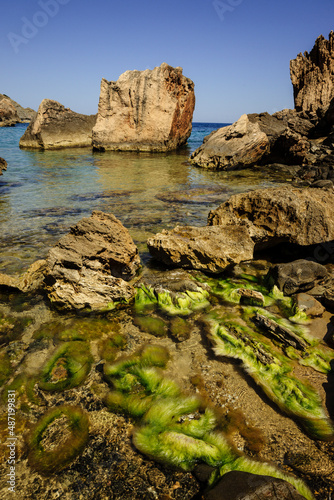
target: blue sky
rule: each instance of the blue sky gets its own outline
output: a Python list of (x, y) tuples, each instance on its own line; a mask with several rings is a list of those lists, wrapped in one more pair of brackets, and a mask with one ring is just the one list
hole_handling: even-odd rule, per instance
[(215, 122), (233, 122), (243, 113), (267, 111), (271, 113), (287, 107), (293, 107), (293, 95), (289, 72), (289, 61), (300, 52), (309, 51), (320, 33), (327, 37), (334, 25), (334, 0), (155, 0), (126, 0), (120, 1), (106, 0), (2, 0), (0, 26), (0, 52), (2, 67), (0, 81), (0, 93), (5, 93), (24, 106), (37, 108), (43, 98), (55, 99), (75, 111), (90, 114), (97, 112), (101, 77), (114, 81), (126, 70), (152, 68), (166, 62), (173, 66), (182, 66), (184, 74), (195, 82), (196, 102), (194, 121)]

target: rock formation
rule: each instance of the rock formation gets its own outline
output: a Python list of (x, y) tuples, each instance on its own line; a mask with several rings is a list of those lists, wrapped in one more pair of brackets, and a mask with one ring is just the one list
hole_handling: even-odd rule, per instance
[(0, 94), (0, 127), (7, 126), (13, 126), (18, 123), (27, 123), (31, 121), (37, 113), (33, 109), (29, 108), (24, 108), (16, 102), (4, 94)]
[(208, 219), (208, 226), (202, 228), (194, 227), (177, 227), (170, 231), (163, 231), (148, 240), (148, 247), (153, 256), (167, 265), (204, 270), (214, 273), (220, 272), (229, 265), (252, 259), (254, 251), (269, 248), (285, 242), (305, 246), (327, 242), (334, 240), (334, 190), (306, 189), (281, 187), (256, 190), (231, 196), (228, 200), (210, 213)]
[(294, 91), (295, 110), (304, 112), (307, 116), (315, 120), (324, 117), (333, 103), (334, 95), (334, 33), (332, 30), (327, 41), (321, 34), (317, 39), (313, 48), (310, 52), (299, 53), (295, 60), (290, 61), (290, 73)]
[(66, 309), (78, 309), (101, 310), (112, 308), (114, 302), (132, 299), (135, 289), (127, 282), (134, 277), (140, 265), (138, 250), (127, 230), (116, 217), (111, 214), (95, 211), (91, 217), (82, 219), (76, 226), (72, 227), (70, 233), (61, 238), (57, 245), (49, 251), (47, 262), (49, 270), (46, 279), (48, 295), (51, 302), (58, 307)]
[(85, 115), (76, 113), (57, 102), (49, 99), (44, 99), (40, 105), (36, 116), (30, 124), (20, 141), (20, 148), (51, 149), (57, 149), (71, 147), (88, 147), (92, 145), (92, 129), (96, 120), (96, 115)]
[(184, 227), (178, 226), (169, 232), (165, 230), (146, 241), (151, 255), (168, 266), (207, 271), (213, 273), (221, 273), (230, 263), (238, 263), (242, 261), (251, 259), (253, 256), (254, 244), (249, 236), (246, 228), (241, 226), (237, 227), (224, 228), (220, 227)]
[(4, 159), (0, 157), (0, 175), (4, 174), (3, 173), (3, 171), (7, 170), (7, 163), (5, 159), (4, 161)]
[(139, 71), (125, 71), (116, 82), (103, 79), (101, 85), (101, 89), (97, 119), (93, 132), (93, 147), (98, 150), (161, 151), (173, 150), (185, 144), (191, 133), (192, 125), (192, 117), (195, 103), (194, 84), (190, 79), (182, 75), (182, 67), (173, 68), (165, 63), (151, 70)]

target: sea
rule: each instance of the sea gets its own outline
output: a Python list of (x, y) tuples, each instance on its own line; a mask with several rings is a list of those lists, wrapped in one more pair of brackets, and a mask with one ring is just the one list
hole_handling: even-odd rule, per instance
[(193, 123), (192, 133), (186, 146), (174, 153), (93, 152), (89, 149), (69, 149), (50, 151), (20, 150), (19, 141), (28, 125), (19, 124), (14, 127), (0, 128), (0, 155), (8, 162), (8, 168), (0, 178), (0, 272), (10, 274), (20, 273), (27, 269), (35, 260), (45, 258), (49, 249), (83, 217), (89, 217), (95, 209), (114, 214), (129, 231), (138, 248), (144, 265), (151, 259), (146, 246), (147, 238), (164, 229), (170, 229), (178, 225), (206, 226), (208, 213), (233, 194), (252, 189), (276, 185), (281, 180), (254, 169), (233, 172), (211, 171), (190, 165), (188, 159), (191, 153), (202, 144), (203, 138), (214, 130), (229, 124), (223, 123)]

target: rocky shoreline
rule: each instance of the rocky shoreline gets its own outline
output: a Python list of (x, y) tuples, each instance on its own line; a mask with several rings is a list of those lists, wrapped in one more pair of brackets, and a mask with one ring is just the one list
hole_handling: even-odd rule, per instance
[[(206, 227), (179, 226), (157, 234), (146, 242), (153, 258), (146, 267), (141, 265), (139, 252), (129, 232), (113, 214), (96, 211), (80, 221), (50, 249), (46, 260), (36, 262), (21, 276), (0, 275), (0, 377), (2, 405), (0, 425), (2, 459), (0, 493), (8, 499), (8, 464), (9, 408), (15, 408), (15, 465), (11, 479), (17, 498), (78, 498), (243, 500), (261, 498), (323, 500), (334, 493), (333, 423), (334, 273), (333, 261), (334, 235), (331, 128), (331, 112), (334, 95), (331, 68), (334, 32), (327, 41), (319, 36), (314, 49), (291, 64), (297, 110), (285, 110), (274, 115), (243, 115), (236, 123), (211, 134), (190, 160), (201, 167), (227, 170), (279, 162), (300, 168), (307, 187), (284, 186), (234, 195), (209, 213)], [(166, 101), (172, 96), (168, 122), (153, 139), (146, 136), (137, 143), (126, 129), (143, 125), (130, 94), (133, 123), (125, 120), (123, 139), (113, 143), (112, 105), (116, 94), (124, 95), (114, 82), (104, 82), (98, 117), (85, 118), (52, 101), (44, 102), (21, 142), (22, 147), (54, 148), (56, 134), (59, 147), (78, 146), (77, 124), (83, 121), (87, 127), (85, 141), (99, 149), (169, 150), (186, 142), (194, 104), (193, 83), (184, 77), (181, 70), (164, 64), (151, 72), (127, 72), (120, 79), (128, 91), (134, 80), (139, 87), (153, 71), (159, 87), (166, 85)], [(327, 63), (322, 67), (327, 83), (322, 89), (316, 62), (319, 52)], [(70, 129), (54, 134), (65, 120)], [(106, 101), (109, 116), (103, 116), (101, 101)], [(41, 113), (48, 119), (40, 124)]]

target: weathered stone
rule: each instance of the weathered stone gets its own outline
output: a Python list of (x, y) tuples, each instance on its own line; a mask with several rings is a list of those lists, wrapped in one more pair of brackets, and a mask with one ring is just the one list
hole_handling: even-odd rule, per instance
[(323, 305), (317, 300), (313, 297), (312, 296), (305, 293), (299, 293), (296, 297), (296, 303), (299, 309), (300, 310), (305, 312), (307, 316), (310, 316), (315, 317), (320, 316), (324, 313), (325, 309)]
[(208, 214), (208, 226), (220, 225), (224, 227), (233, 225), (245, 227), (255, 244), (255, 250), (271, 247), (284, 242), (289, 242), (304, 246), (327, 242), (334, 240), (334, 195), (333, 190), (324, 190), (281, 187), (256, 190), (231, 196), (227, 201)]
[(152, 256), (169, 266), (202, 270), (214, 273), (222, 272), (227, 266), (252, 258), (254, 245), (248, 233), (246, 228), (241, 226), (225, 228), (219, 227), (202, 227), (178, 226), (170, 231), (165, 230), (151, 238), (147, 242), (148, 247)]
[(31, 265), (28, 269), (19, 279), (18, 286), (21, 291), (27, 293), (36, 292), (34, 291), (41, 290), (44, 286), (44, 282), (45, 276), (47, 272), (47, 260), (38, 260)]
[(334, 33), (332, 30), (327, 41), (321, 34), (317, 39), (313, 48), (310, 53), (306, 52), (298, 54), (297, 58), (290, 62), (290, 73), (294, 91), (294, 95), (295, 107), (297, 111), (301, 111), (311, 118), (316, 120), (324, 117), (331, 105), (334, 97)]
[(324, 280), (328, 275), (326, 267), (318, 263), (301, 259), (288, 263), (278, 264), (274, 266), (269, 270), (268, 277), (270, 276), (281, 291), (283, 291), (285, 295), (290, 295), (294, 293), (310, 290), (316, 286), (320, 282)]
[(135, 275), (140, 265), (140, 260), (137, 249), (130, 235), (118, 219), (111, 214), (94, 211), (91, 217), (82, 219), (76, 226), (72, 227), (70, 233), (61, 238), (57, 245), (50, 250), (47, 259), (49, 269), (47, 277), (47, 288), (49, 299), (57, 306), (68, 309), (84, 309), (99, 310), (112, 307), (114, 302), (131, 299), (134, 294), (134, 289), (127, 281), (131, 280)]
[(40, 105), (36, 116), (32, 121), (24, 134), (21, 138), (20, 143), (20, 148), (51, 149), (57, 149), (71, 147), (88, 147), (92, 145), (92, 130), (96, 120), (96, 115), (85, 115), (76, 113), (57, 102), (49, 99), (44, 99)]
[(191, 133), (192, 125), (192, 118), (195, 102), (194, 85), (191, 80), (182, 75), (182, 68), (174, 68), (165, 63), (151, 70), (139, 71), (125, 71), (116, 82), (102, 79), (97, 121), (93, 131), (93, 147), (99, 150), (163, 151), (173, 150), (185, 144)]
[(269, 140), (266, 134), (262, 132), (258, 123), (250, 121), (247, 115), (242, 115), (237, 122), (232, 125), (218, 129), (205, 138), (202, 145), (192, 153), (190, 160), (190, 164), (206, 168), (218, 170), (234, 170), (256, 164), (268, 150), (269, 146)]
[(258, 500), (262, 499), (281, 500), (306, 500), (291, 484), (283, 480), (268, 476), (256, 475), (250, 473), (238, 471), (231, 471), (224, 475), (214, 487), (203, 495), (204, 500)]
[(31, 121), (36, 114), (34, 110), (30, 108), (24, 108), (16, 102), (4, 94), (0, 94), (0, 126), (13, 126), (17, 123), (26, 123)]
[(3, 171), (7, 170), (7, 163), (5, 159), (4, 161), (4, 159), (0, 157), (0, 175), (4, 174), (3, 173)]

